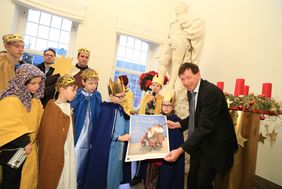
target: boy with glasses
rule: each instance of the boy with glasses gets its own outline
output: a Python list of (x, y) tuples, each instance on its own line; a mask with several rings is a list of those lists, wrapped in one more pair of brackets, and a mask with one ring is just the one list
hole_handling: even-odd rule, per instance
[(90, 154), (90, 158), (85, 182), (84, 189), (101, 188), (117, 189), (122, 181), (123, 175), (123, 164), (124, 160), (123, 156), (124, 148), (124, 143), (130, 140), (129, 129), (129, 116), (125, 112), (122, 106), (120, 105), (125, 95), (125, 87), (121, 80), (118, 78), (116, 82), (114, 82), (110, 79), (108, 86), (109, 96), (110, 101), (102, 103), (101, 111), (101, 115), (94, 131), (94, 134), (92, 138), (92, 145)]

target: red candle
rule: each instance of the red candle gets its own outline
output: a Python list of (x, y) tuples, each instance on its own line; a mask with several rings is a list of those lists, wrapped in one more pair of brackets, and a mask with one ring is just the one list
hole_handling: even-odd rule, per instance
[(236, 79), (235, 89), (234, 92), (234, 96), (238, 96), (243, 95), (244, 89), (244, 85), (245, 79)]
[(268, 98), (271, 98), (272, 88), (272, 83), (263, 83), (262, 90), (262, 95)]
[(217, 87), (221, 89), (223, 92), (224, 88), (224, 82), (220, 81), (218, 82), (217, 83)]
[(249, 86), (245, 85), (243, 90), (243, 94), (244, 96), (248, 96), (249, 92)]

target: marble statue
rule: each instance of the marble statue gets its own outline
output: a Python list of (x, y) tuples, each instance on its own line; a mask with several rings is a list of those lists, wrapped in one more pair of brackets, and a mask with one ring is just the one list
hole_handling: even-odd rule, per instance
[(181, 83), (178, 78), (178, 70), (180, 65), (185, 62), (199, 64), (204, 42), (205, 26), (204, 20), (200, 17), (195, 15), (189, 9), (189, 7), (186, 3), (182, 2), (175, 7), (175, 13), (176, 17), (174, 21), (170, 24), (169, 32), (167, 40), (164, 45), (164, 49), (161, 56), (159, 60), (158, 72), (163, 75), (168, 73), (170, 77), (169, 83), (164, 90), (169, 90), (174, 89), (176, 93), (177, 100), (175, 109), (178, 116), (181, 117), (186, 117), (188, 113), (188, 109), (186, 91)]

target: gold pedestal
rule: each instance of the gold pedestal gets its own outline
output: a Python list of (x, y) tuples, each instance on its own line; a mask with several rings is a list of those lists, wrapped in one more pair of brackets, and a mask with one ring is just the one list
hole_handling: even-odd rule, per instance
[(253, 189), (256, 164), (257, 151), (259, 135), (259, 129), (260, 115), (255, 113), (246, 112), (238, 111), (230, 111), (233, 120), (234, 126), (236, 133), (238, 144), (239, 149), (234, 156), (234, 162), (233, 166), (228, 174), (222, 175), (217, 175), (214, 184), (216, 189)]

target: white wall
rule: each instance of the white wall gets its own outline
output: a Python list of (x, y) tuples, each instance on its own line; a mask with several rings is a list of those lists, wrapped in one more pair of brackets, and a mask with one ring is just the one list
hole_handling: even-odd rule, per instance
[[(206, 22), (206, 37), (204, 50), (200, 65), (203, 77), (215, 83), (219, 81), (225, 81), (225, 91), (234, 93), (235, 78), (245, 78), (248, 85), (250, 85), (250, 92), (257, 94), (261, 94), (262, 86), (262, 82), (271, 82), (273, 85), (272, 96), (277, 98), (280, 102), (282, 99), (281, 77), (282, 65), (282, 22), (281, 18), (282, 14), (282, 0), (218, 0), (214, 1), (198, 0), (190, 0), (189, 3), (195, 12), (205, 18)], [(281, 159), (282, 155), (282, 128), (281, 117), (271, 117), (272, 121), (270, 125), (271, 131), (274, 127), (278, 134), (276, 142), (271, 146), (269, 139), (265, 139), (265, 144), (259, 143), (257, 159), (257, 165), (256, 174), (282, 186), (282, 163)], [(264, 125), (266, 121), (261, 121), (261, 132), (265, 133)]]
[(10, 32), (15, 32), (13, 25), (13, 21), (15, 12), (15, 6), (12, 2), (11, 0), (1, 0), (0, 3), (0, 31), (1, 39), (0, 48), (1, 50), (5, 48), (4, 47), (2, 41), (2, 36), (5, 34), (12, 33)]
[[(153, 1), (147, 0), (138, 1), (126, 0), (116, 1), (112, 0), (98, 1), (94, 1), (88, 0), (87, 3), (88, 7), (85, 21), (79, 26), (76, 44), (76, 49), (80, 47), (90, 47), (91, 55), (90, 61), (93, 68), (97, 69), (100, 74), (101, 79), (99, 83), (99, 89), (102, 93), (105, 99), (107, 96), (107, 89), (106, 87), (109, 79), (112, 75), (113, 68), (115, 60), (116, 44), (116, 32), (125, 32), (125, 33), (138, 36), (142, 38), (146, 38), (154, 42), (161, 42), (165, 36), (169, 21), (172, 19), (173, 11), (171, 8), (172, 1), (166, 0), (157, 0)], [(157, 36), (148, 36), (149, 33), (155, 34)]]
[[(200, 0), (190, 0), (189, 2), (191, 9), (206, 20), (206, 34), (205, 45), (202, 58), (200, 65), (203, 77), (215, 83), (220, 80), (225, 81), (225, 91), (233, 93), (235, 83), (235, 79), (241, 77), (246, 79), (246, 83), (250, 85), (250, 92), (257, 94), (261, 93), (261, 84), (264, 82), (273, 82), (273, 96), (282, 100), (282, 91), (280, 77), (282, 58), (282, 23), (281, 19), (282, 5), (282, 0), (217, 0), (212, 1)], [(122, 31), (126, 33), (135, 35), (158, 43), (164, 38), (168, 28), (169, 22), (173, 20), (174, 15), (173, 10), (176, 1), (172, 0), (106, 0), (102, 1), (94, 0), (85, 0), (87, 7), (86, 17), (84, 22), (79, 26), (73, 51), (75, 52), (79, 47), (87, 47), (91, 50), (90, 66), (96, 69), (100, 75), (100, 79), (99, 90), (102, 92), (104, 100), (107, 96), (107, 83), (112, 74), (115, 59), (116, 37), (116, 32)], [(256, 174), (282, 186), (282, 160), (281, 162), (282, 153), (281, 149), (282, 145), (282, 131), (281, 126), (277, 128), (278, 136), (278, 140), (272, 147), (266, 139), (265, 145), (259, 145)], [(0, 35), (16, 31), (13, 29), (14, 11), (15, 7), (11, 0), (0, 0)], [(119, 17), (122, 23), (117, 25), (116, 18)], [(72, 54), (76, 58), (76, 52)], [(4, 48), (1, 43), (0, 48)]]

